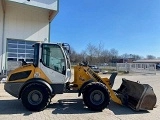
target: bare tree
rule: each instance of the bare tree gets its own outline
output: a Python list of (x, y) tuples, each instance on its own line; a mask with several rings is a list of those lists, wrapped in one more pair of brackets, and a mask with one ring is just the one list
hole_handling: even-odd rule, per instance
[(156, 57), (152, 55), (147, 55), (147, 57), (145, 58), (150, 59), (156, 59)]
[(131, 58), (135, 59), (136, 60), (142, 59), (144, 57), (134, 54), (128, 54), (126, 53), (120, 56), (120, 57), (124, 59)]
[[(96, 53), (97, 59), (98, 57), (99, 59), (101, 55), (104, 47), (104, 46), (105, 45), (100, 42), (96, 48)], [(100, 62), (100, 60), (98, 59), (98, 62)]]
[(133, 58), (136, 60), (139, 60), (143, 58), (142, 56), (133, 54), (132, 57)]
[(101, 61), (102, 63), (106, 63), (110, 61), (109, 60), (110, 52), (107, 50), (103, 50), (101, 54)]
[(88, 56), (88, 60), (90, 64), (93, 64), (94, 62), (94, 58), (95, 60), (97, 50), (96, 46), (95, 46), (90, 43), (87, 45), (86, 52)]
[(86, 50), (82, 50), (81, 54), (80, 52), (81, 60), (82, 61), (89, 61), (87, 60), (88, 54), (87, 56)]
[(83, 56), (82, 55), (77, 53), (73, 48), (71, 48), (70, 57), (70, 59), (72, 64), (76, 64), (82, 62), (83, 60)]
[(73, 64), (76, 60), (76, 54), (77, 54), (75, 50), (71, 47), (70, 50), (70, 59)]
[(124, 58), (125, 59), (130, 57), (130, 54), (124, 53), (126, 54), (122, 54), (121, 57), (122, 58)]
[[(118, 56), (118, 50), (117, 50), (113, 48), (109, 50), (105, 49), (104, 48), (104, 44), (103, 44), (100, 42), (97, 46), (90, 43), (87, 46), (85, 50), (83, 50), (79, 55), (72, 47), (71, 50), (71, 58), (70, 58), (72, 63), (78, 63), (84, 61), (88, 61), (89, 63), (89, 64), (106, 63), (107, 63), (113, 60), (114, 59), (126, 59), (131, 58), (135, 60), (141, 59), (144, 57), (134, 54), (130, 54), (126, 53), (120, 56)], [(155, 59), (156, 57), (152, 55), (148, 55), (147, 58), (148, 59)]]
[(113, 48), (110, 50), (110, 58), (114, 59), (118, 58), (118, 50), (117, 50)]

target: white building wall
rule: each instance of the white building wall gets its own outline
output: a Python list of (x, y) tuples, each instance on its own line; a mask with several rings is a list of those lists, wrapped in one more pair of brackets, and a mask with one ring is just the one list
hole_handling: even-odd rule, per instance
[[(49, 22), (48, 18), (49, 14), (49, 10), (35, 7), (12, 2), (6, 2), (6, 6), (5, 23), (4, 42), (3, 49), (5, 53), (6, 53), (7, 38), (12, 39), (17, 39), (35, 41), (43, 41), (47, 38), (48, 40), (49, 34)], [(7, 54), (3, 54), (2, 64), (1, 68), (4, 69), (2, 68), (6, 69), (6, 55)]]
[(1, 1), (0, 2), (0, 71), (1, 73), (1, 68), (2, 60), (1, 62), (2, 56), (2, 38), (3, 34), (2, 36), (3, 32), (2, 33), (3, 29), (2, 31), (3, 27), (3, 13)]
[(6, 8), (6, 13), (5, 30), (5, 38), (21, 39), (28, 40), (38, 41), (42, 41), (46, 38), (48, 38), (49, 34), (49, 22), (48, 17), (49, 11), (44, 9), (37, 8), (30, 6), (23, 5), (21, 4), (11, 3), (7, 3)]

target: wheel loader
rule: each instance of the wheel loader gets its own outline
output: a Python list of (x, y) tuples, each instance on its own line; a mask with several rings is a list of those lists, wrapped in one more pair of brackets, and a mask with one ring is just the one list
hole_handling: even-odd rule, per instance
[(52, 98), (57, 94), (62, 94), (68, 92), (68, 93), (77, 92), (80, 97), (82, 94), (84, 104), (90, 109), (96, 111), (101, 111), (106, 108), (109, 104), (111, 100), (121, 105), (128, 106), (137, 111), (142, 110), (152, 110), (156, 103), (156, 96), (154, 93), (153, 89), (150, 85), (146, 84), (141, 84), (137, 82), (129, 81), (131, 80), (122, 79), (122, 83), (118, 90), (113, 90), (112, 88), (115, 78), (117, 74), (116, 72), (111, 74), (110, 78), (102, 78), (96, 73), (84, 62), (79, 64), (74, 67), (74, 81), (70, 83), (71, 73), (71, 68), (69, 54), (69, 45), (65, 43), (58, 43), (54, 44), (48, 43), (37, 43), (33, 45), (34, 49), (34, 56), (33, 63), (28, 64), (23, 61), (23, 65), (10, 72), (8, 76), (7, 81), (4, 86), (5, 91), (17, 98), (21, 100), (25, 108), (31, 111), (40, 111), (46, 108), (49, 104)]

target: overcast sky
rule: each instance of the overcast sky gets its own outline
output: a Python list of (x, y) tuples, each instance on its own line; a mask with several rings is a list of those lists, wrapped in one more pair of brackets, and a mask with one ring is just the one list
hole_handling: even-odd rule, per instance
[(51, 24), (51, 42), (62, 42), (69, 43), (78, 53), (85, 49), (88, 43), (95, 45), (102, 43), (104, 46), (104, 48), (109, 50), (113, 48), (119, 51), (119, 56), (125, 53), (132, 54), (137, 54), (145, 57), (147, 55), (153, 55), (160, 58), (160, 0), (59, 0), (59, 12)]

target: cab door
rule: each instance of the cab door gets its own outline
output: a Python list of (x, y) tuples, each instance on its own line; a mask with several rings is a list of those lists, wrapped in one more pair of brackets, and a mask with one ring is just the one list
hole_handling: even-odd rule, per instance
[(42, 48), (41, 54), (41, 58), (40, 67), (41, 69), (50, 80), (52, 83), (57, 84), (64, 84), (66, 80), (65, 81), (66, 77), (66, 65), (67, 67), (66, 57), (62, 48), (62, 47), (57, 44), (49, 44), (45, 43), (47, 44), (42, 44), (41, 48)]

